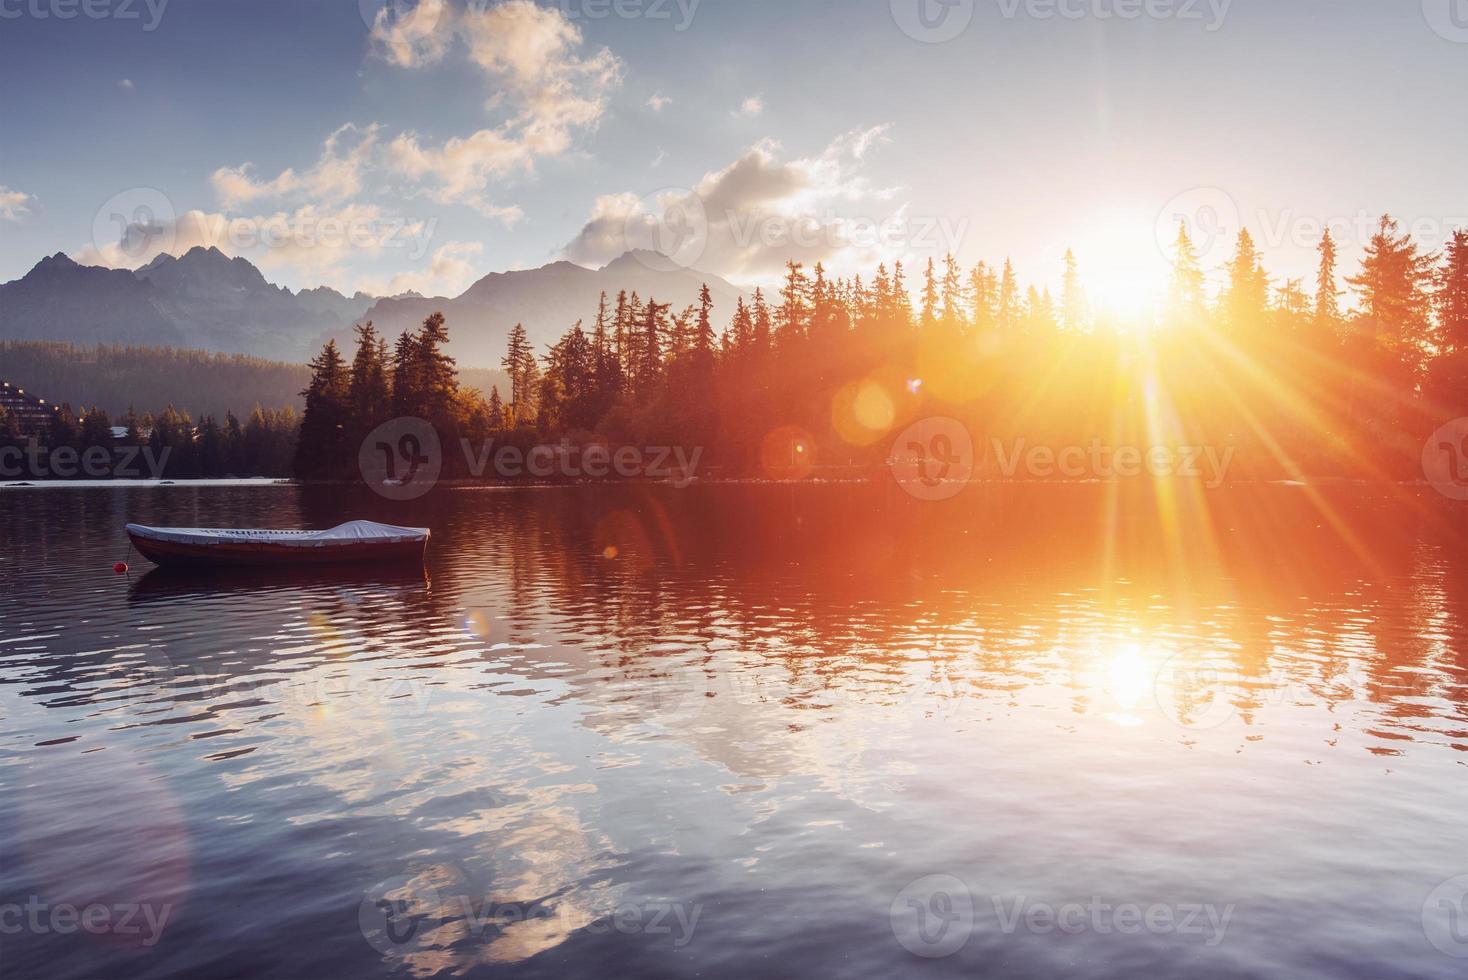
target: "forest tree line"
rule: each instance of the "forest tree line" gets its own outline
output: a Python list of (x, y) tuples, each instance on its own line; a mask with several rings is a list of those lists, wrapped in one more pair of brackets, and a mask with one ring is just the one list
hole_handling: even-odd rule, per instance
[[(63, 403), (40, 432), (23, 425), (12, 411), (0, 416), (0, 479), (166, 478), (181, 479), (258, 477), (289, 478), (292, 474), (301, 416), (294, 408), (266, 409), (257, 406), (243, 421), (230, 411), (221, 418), (206, 414), (196, 421), (170, 405), (158, 414), (129, 411), (114, 420), (105, 409), (95, 408), (79, 413)], [(108, 463), (80, 465), (78, 460), (92, 460), (87, 451), (101, 450)], [(30, 461), (38, 450), (42, 462), (38, 465)], [(145, 457), (131, 450), (146, 450)]]
[[(791, 261), (777, 295), (757, 291), (718, 319), (706, 286), (696, 304), (680, 310), (635, 293), (603, 297), (589, 324), (577, 322), (544, 354), (532, 350), (522, 324), (510, 331), (504, 363), (509, 389), (484, 395), (460, 386), (441, 313), (389, 344), (368, 324), (360, 326), (351, 361), (332, 342), (313, 363), (296, 463), (298, 477), (352, 477), (361, 438), (385, 420), (414, 415), (431, 421), (446, 447), (486, 440), (700, 446), (721, 473), (789, 476), (792, 446), (804, 456), (796, 476), (821, 466), (867, 468), (883, 463), (894, 435), (915, 419), (938, 414), (960, 418), (976, 436), (1019, 436), (1034, 444), (1084, 444), (1089, 440), (1231, 446), (1244, 476), (1263, 478), (1335, 475), (1414, 478), (1423, 439), (1442, 421), (1468, 413), (1468, 231), (1458, 230), (1440, 251), (1424, 248), (1384, 215), (1352, 276), (1341, 275), (1337, 242), (1325, 233), (1314, 283), (1272, 280), (1249, 231), (1240, 230), (1220, 288), (1212, 294), (1186, 225), (1179, 226), (1166, 305), (1156, 325), (1119, 324), (1092, 316), (1074, 255), (1065, 254), (1060, 295), (1018, 282), (1010, 262), (962, 269), (952, 256), (926, 265), (914, 283), (901, 263), (845, 280)], [(446, 451), (446, 476), (463, 476), (464, 459)]]

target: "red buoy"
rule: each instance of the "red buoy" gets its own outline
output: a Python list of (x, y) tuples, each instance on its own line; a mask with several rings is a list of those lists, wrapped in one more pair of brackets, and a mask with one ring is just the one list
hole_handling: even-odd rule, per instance
[(113, 567), (114, 572), (119, 575), (127, 573), (130, 567), (124, 562), (117, 562)]

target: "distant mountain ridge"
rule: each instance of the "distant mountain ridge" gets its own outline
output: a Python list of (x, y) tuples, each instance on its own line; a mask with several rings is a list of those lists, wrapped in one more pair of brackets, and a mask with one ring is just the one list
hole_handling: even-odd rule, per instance
[(591, 269), (563, 260), (534, 269), (487, 274), (458, 297), (403, 297), (379, 300), (364, 316), (388, 337), (413, 328), (434, 312), (445, 313), (452, 338), (451, 353), (464, 365), (495, 366), (503, 358), (507, 336), (516, 323), (525, 325), (531, 344), (542, 352), (578, 321), (591, 331), (603, 291), (614, 308), (618, 291), (636, 292), (644, 302), (651, 299), (670, 304), (675, 312), (696, 303), (702, 286), (707, 283), (716, 309), (724, 320), (731, 316), (742, 291), (722, 278), (678, 266), (657, 253), (629, 252), (600, 269)]
[(299, 361), (307, 358), (314, 340), (323, 332), (357, 319), (375, 300), (361, 292), (351, 299), (325, 287), (296, 294), (268, 282), (255, 266), (243, 258), (230, 259), (217, 249), (197, 247), (179, 257), (163, 254), (135, 272), (83, 266), (61, 253), (45, 258), (21, 279), (0, 286), (0, 339), (167, 346)]
[(271, 283), (247, 258), (230, 258), (216, 248), (196, 247), (178, 258), (164, 253), (134, 272), (81, 265), (62, 253), (44, 258), (21, 279), (0, 285), (0, 340), (43, 340), (75, 343), (167, 346), (303, 363), (330, 338), (349, 344), (354, 324), (371, 319), (387, 337), (417, 327), (428, 315), (441, 310), (448, 319), (452, 353), (463, 367), (498, 367), (510, 328), (523, 322), (536, 348), (543, 350), (580, 319), (590, 330), (602, 291), (613, 304), (620, 289), (672, 305), (675, 311), (696, 302), (700, 288), (707, 283), (722, 318), (730, 316), (741, 291), (721, 278), (683, 269), (657, 253), (628, 253), (599, 270), (560, 261), (535, 269), (488, 274), (457, 297), (424, 297), (414, 293), (378, 299), (360, 292), (350, 298), (326, 286), (297, 292)]

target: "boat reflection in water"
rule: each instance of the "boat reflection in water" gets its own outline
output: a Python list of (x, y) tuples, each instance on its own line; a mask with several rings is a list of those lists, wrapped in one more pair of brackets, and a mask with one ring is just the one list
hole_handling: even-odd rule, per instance
[[(1460, 977), (1442, 886), (1468, 871), (1468, 553), (1460, 514), (1416, 489), (1243, 487), (1196, 494), (1104, 485), (975, 487), (947, 504), (913, 501), (893, 486), (741, 486), (446, 490), (404, 507), (293, 488), (35, 491), (5, 499), (7, 604), (0, 612), (0, 854), (0, 894), (171, 907), (156, 944), (113, 945), (54, 934), (0, 937), (16, 976), (352, 975), (385, 976), (751, 975), (769, 971), (840, 976), (1055, 976)], [(110, 574), (125, 521), (168, 526), (328, 526), (346, 512), (434, 530), (427, 582), (315, 573), (148, 574), (127, 585)], [(1045, 910), (1083, 910), (1078, 928), (1046, 928)], [(1134, 929), (1115, 910), (1133, 906), (1150, 917)]]

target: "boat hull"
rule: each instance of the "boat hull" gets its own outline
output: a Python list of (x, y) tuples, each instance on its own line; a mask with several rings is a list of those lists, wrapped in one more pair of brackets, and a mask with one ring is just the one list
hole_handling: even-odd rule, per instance
[(255, 542), (196, 545), (151, 540), (134, 534), (129, 534), (133, 547), (146, 559), (161, 566), (311, 566), (354, 563), (423, 563), (426, 551), (427, 541), (344, 544), (315, 548), (288, 547)]
[(354, 522), (329, 531), (222, 530), (159, 528), (128, 525), (125, 531), (138, 554), (160, 566), (249, 566), (312, 567), (331, 564), (353, 564), (363, 567), (423, 563), (430, 534), (426, 529), (400, 528), (366, 522)]

